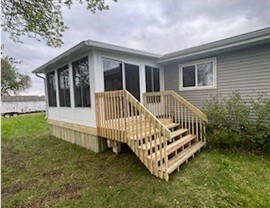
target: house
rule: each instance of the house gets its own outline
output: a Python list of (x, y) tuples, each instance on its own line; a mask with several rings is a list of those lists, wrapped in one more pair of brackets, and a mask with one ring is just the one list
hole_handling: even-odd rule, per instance
[(245, 34), (164, 55), (156, 54), (89, 40), (82, 42), (33, 71), (33, 73), (42, 73), (46, 75), (46, 95), (48, 106), (48, 121), (52, 134), (63, 139), (82, 146), (96, 152), (100, 152), (108, 147), (112, 147), (114, 152), (119, 153), (122, 143), (127, 143), (134, 152), (153, 175), (168, 180), (171, 173), (179, 168), (181, 164), (185, 162), (204, 146), (206, 142), (205, 127), (207, 116), (200, 110), (210, 94), (218, 92), (229, 94), (236, 89), (244, 96), (251, 96), (253, 91), (263, 91), (270, 94), (270, 27)]
[(20, 114), (30, 113), (39, 112), (44, 112), (46, 109), (45, 100), (45, 96), (11, 96), (5, 95), (1, 97), (1, 114), (6, 117), (13, 116), (17, 116)]

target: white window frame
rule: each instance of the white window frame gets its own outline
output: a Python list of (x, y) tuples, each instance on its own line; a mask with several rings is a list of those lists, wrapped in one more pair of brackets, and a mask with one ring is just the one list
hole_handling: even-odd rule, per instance
[[(207, 59), (206, 59), (194, 61), (192, 62), (181, 64), (179, 66), (179, 90), (182, 91), (193, 90), (210, 89), (216, 89), (217, 87), (217, 62), (216, 57), (211, 58)], [(197, 65), (206, 62), (213, 62), (213, 85), (211, 86), (197, 86), (198, 82), (197, 84)], [(196, 86), (188, 87), (183, 87), (183, 68), (185, 67), (192, 66), (195, 65), (195, 84)]]

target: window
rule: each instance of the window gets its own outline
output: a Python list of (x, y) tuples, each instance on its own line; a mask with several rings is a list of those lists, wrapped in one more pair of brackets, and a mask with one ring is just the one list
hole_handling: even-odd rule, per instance
[(70, 93), (69, 76), (69, 71), (68, 66), (64, 66), (64, 67), (58, 69), (58, 78), (59, 96), (60, 106), (65, 107), (69, 107), (71, 106), (70, 101)]
[(90, 93), (90, 81), (89, 72), (88, 61), (88, 57), (86, 57), (72, 63), (73, 75), (74, 91), (75, 107), (89, 107), (91, 106)]
[(49, 105), (50, 107), (55, 106), (57, 106), (56, 95), (56, 87), (55, 72), (53, 72), (55, 71), (51, 72), (46, 75), (47, 79), (47, 83), (48, 97)]
[(122, 62), (110, 59), (104, 58), (103, 59), (104, 78), (104, 85), (105, 91), (123, 90), (122, 72)]
[(206, 89), (215, 88), (216, 86), (216, 60), (214, 59), (209, 59), (211, 60), (199, 61), (195, 63), (186, 64), (180, 67), (180, 72), (181, 76), (180, 80), (181, 80), (180, 84), (180, 88), (181, 90), (192, 89)]
[(145, 66), (146, 85), (146, 92), (156, 92), (160, 91), (160, 80), (159, 69), (157, 68), (152, 67), (148, 66)]

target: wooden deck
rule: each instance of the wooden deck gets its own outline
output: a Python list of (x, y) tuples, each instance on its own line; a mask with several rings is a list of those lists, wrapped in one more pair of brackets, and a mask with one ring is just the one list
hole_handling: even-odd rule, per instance
[(118, 91), (100, 93), (96, 93), (97, 129), (97, 134), (102, 137), (106, 138), (115, 145), (119, 142), (128, 144), (133, 151), (153, 175), (169, 181), (169, 175), (176, 170), (191, 157), (204, 146), (206, 142), (205, 137), (205, 125), (207, 118), (203, 113), (188, 102), (172, 91), (144, 94), (144, 105), (139, 102), (126, 90)]

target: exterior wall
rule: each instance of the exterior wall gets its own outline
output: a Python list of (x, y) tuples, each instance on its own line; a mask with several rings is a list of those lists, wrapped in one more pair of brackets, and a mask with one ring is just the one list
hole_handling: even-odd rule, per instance
[(45, 111), (45, 101), (26, 101), (22, 102), (2, 102), (2, 106), (1, 113), (15, 112), (20, 113), (24, 113), (40, 111)]
[[(71, 107), (60, 107), (59, 102), (59, 91), (58, 87), (57, 87), (56, 91), (57, 99), (57, 107), (48, 107), (48, 111), (47, 116), (49, 119), (53, 119), (62, 121), (69, 122), (82, 125), (94, 127), (96, 126), (95, 111), (95, 96), (94, 98), (95, 88), (94, 68), (93, 59), (93, 54), (94, 53), (90, 52), (83, 55), (74, 58), (69, 61), (71, 62), (64, 64), (64, 65), (68, 64), (69, 68), (70, 80), (70, 91)], [(73, 62), (88, 55), (89, 65), (90, 85), (91, 103), (91, 107), (75, 107), (74, 100), (74, 90), (72, 76), (72, 62)], [(56, 86), (59, 86), (58, 85), (58, 81), (57, 72), (56, 74)], [(62, 66), (60, 66), (54, 69), (55, 70), (56, 70)]]
[(177, 63), (164, 66), (165, 77), (164, 75), (165, 90), (174, 90), (186, 99), (197, 107), (202, 108), (204, 104), (205, 100), (209, 99), (209, 95), (220, 93), (223, 95), (228, 95), (235, 90), (239, 91), (244, 98), (248, 98), (253, 95), (254, 97), (256, 94), (256, 92), (266, 92), (270, 99), (270, 44), (262, 46), (233, 52), (221, 54), (216, 56), (217, 62), (217, 89), (204, 89), (180, 91), (179, 88), (180, 83), (179, 74), (179, 64), (185, 64), (183, 63)]
[(60, 121), (50, 120), (48, 121), (51, 133), (53, 135), (56, 137), (64, 140), (78, 145), (97, 153), (107, 149), (107, 140), (99, 137), (96, 135), (96, 131), (95, 128), (92, 128), (84, 126), (79, 125), (75, 125), (71, 123), (62, 122)]

